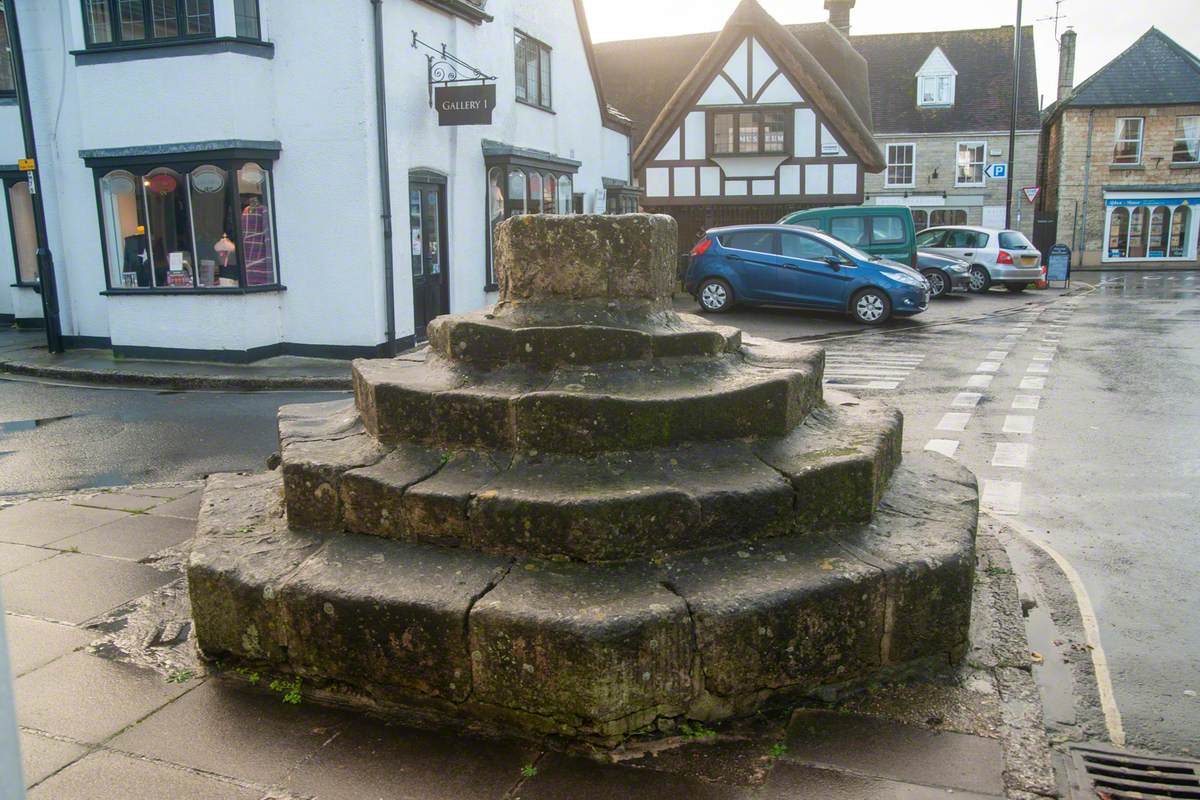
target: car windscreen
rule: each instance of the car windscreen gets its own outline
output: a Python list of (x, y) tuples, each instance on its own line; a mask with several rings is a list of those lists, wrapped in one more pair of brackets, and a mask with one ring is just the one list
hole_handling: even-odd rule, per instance
[(1002, 249), (1011, 250), (1022, 250), (1033, 249), (1033, 245), (1022, 233), (1015, 231), (1001, 231), (998, 236), (999, 245)]
[(830, 235), (822, 232), (814, 231), (807, 234), (816, 240), (831, 246), (835, 252), (843, 253), (855, 260), (866, 261), (874, 260), (875, 257), (855, 247), (851, 246), (845, 242)]

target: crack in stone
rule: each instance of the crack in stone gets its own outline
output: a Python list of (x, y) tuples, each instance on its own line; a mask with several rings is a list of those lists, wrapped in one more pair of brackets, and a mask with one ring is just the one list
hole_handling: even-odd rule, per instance
[(880, 666), (888, 665), (890, 659), (891, 640), (895, 626), (895, 611), (886, 564), (886, 560), (869, 555), (841, 540), (836, 537), (832, 537), (831, 541), (840, 549), (856, 561), (869, 568), (879, 572), (884, 596), (882, 630), (879, 646)]
[(467, 703), (472, 702), (475, 694), (476, 681), (475, 670), (475, 661), (472, 654), (470, 639), (470, 618), (474, 608), (479, 601), (498, 586), (508, 575), (516, 562), (515, 558), (509, 560), (505, 566), (493, 574), (493, 579), (488, 581), (480, 591), (469, 599), (463, 619), (463, 640), (468, 666), (470, 685), (467, 692), (462, 701), (455, 702)]
[(702, 652), (698, 639), (698, 633), (695, 615), (690, 602), (683, 593), (667, 576), (659, 581), (660, 586), (679, 598), (684, 605), (688, 618), (689, 629), (691, 636), (695, 662), (693, 668), (698, 683), (694, 699), (702, 697), (706, 692), (707, 676)]

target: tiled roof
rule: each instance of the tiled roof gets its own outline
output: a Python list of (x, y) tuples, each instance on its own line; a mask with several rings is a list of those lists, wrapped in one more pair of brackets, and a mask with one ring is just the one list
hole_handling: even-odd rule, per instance
[(1062, 105), (1081, 106), (1167, 105), (1172, 104), (1200, 103), (1200, 60), (1155, 27), (1151, 28), (1127, 49), (1074, 89)]
[[(1008, 130), (1011, 110), (1013, 25), (996, 28), (952, 31), (853, 36), (850, 41), (869, 63), (870, 91), (876, 134), (921, 132), (926, 133)], [(955, 102), (950, 108), (919, 108), (916, 103), (916, 74), (935, 47), (940, 47), (957, 72)], [(1021, 79), (1018, 96), (1017, 129), (1037, 129), (1040, 125), (1033, 33), (1032, 26), (1022, 26)]]

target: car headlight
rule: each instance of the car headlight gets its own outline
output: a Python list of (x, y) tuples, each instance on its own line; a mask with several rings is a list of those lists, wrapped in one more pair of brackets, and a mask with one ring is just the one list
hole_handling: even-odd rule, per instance
[(885, 271), (884, 275), (900, 283), (912, 286), (923, 286), (927, 284), (923, 277), (911, 275), (905, 273), (890, 271)]

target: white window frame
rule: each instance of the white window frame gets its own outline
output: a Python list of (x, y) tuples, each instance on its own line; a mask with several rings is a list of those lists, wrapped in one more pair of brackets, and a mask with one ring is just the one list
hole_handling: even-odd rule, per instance
[[(955, 187), (980, 187), (986, 185), (986, 175), (988, 147), (988, 143), (982, 140), (957, 141), (954, 165)], [(960, 181), (959, 166), (959, 155), (964, 148), (977, 148), (982, 148), (982, 157), (980, 162), (970, 161), (971, 164), (980, 163), (980, 180), (976, 182), (966, 182)]]
[[(934, 73), (917, 75), (917, 105), (921, 107), (944, 107), (953, 106), (955, 101), (956, 77), (953, 73)], [(927, 81), (934, 81), (935, 90), (933, 100), (926, 100), (924, 88)], [(945, 94), (940, 90), (945, 81)]]
[[(1172, 149), (1172, 164), (1181, 164), (1185, 165), (1200, 164), (1200, 115), (1178, 115), (1176, 119), (1175, 132)], [(1190, 150), (1197, 153), (1198, 158), (1191, 160), (1175, 160), (1175, 146), (1181, 143), (1194, 143)], [(1182, 125), (1185, 120), (1195, 120), (1195, 137), (1188, 137), (1181, 130)]]
[[(1117, 119), (1114, 131), (1114, 144), (1112, 158), (1112, 165), (1128, 167), (1141, 165), (1142, 161), (1145, 129), (1145, 119), (1141, 117), (1122, 117)], [(1134, 162), (1116, 162), (1117, 149), (1120, 144), (1131, 141), (1137, 141), (1137, 156)], [(1138, 121), (1138, 134), (1137, 139), (1121, 138), (1121, 132), (1125, 122)]]
[[(885, 188), (914, 188), (916, 176), (916, 142), (896, 142), (886, 144), (886, 164), (884, 174), (884, 182)], [(892, 182), (890, 169), (894, 166), (906, 166), (910, 169), (911, 180), (906, 183)], [(906, 162), (893, 161), (892, 154), (892, 148), (903, 148), (910, 148), (910, 160)]]

